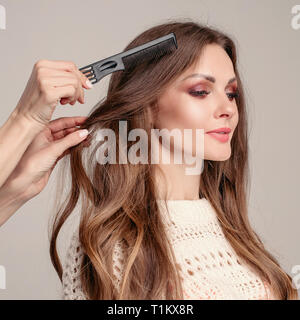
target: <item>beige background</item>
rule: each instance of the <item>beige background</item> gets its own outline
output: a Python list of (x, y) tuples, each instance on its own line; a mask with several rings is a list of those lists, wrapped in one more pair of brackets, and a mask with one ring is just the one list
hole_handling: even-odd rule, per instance
[[(299, 124), (300, 30), (291, 28), (292, 8), (298, 2), (289, 0), (237, 1), (156, 0), (112, 1), (70, 1), (34, 1), (0, 0), (0, 4), (6, 7), (6, 30), (0, 30), (0, 120), (2, 125), (16, 105), (24, 89), (35, 62), (40, 59), (73, 61), (80, 67), (120, 52), (137, 34), (154, 25), (172, 19), (188, 18), (220, 28), (232, 36), (238, 48), (239, 64), (247, 95), (250, 120), (250, 147), (251, 179), (250, 218), (255, 229), (286, 271), (290, 274), (292, 266), (300, 264), (299, 236), (299, 186), (300, 182), (299, 155)], [(49, 259), (47, 226), (52, 206), (55, 176), (55, 171), (45, 190), (21, 208), (0, 230), (0, 264), (6, 268), (6, 290), (0, 290), (0, 299), (60, 299), (61, 288), (60, 283)], [(92, 91), (86, 91), (86, 103), (58, 107), (53, 118), (76, 115), (87, 115), (92, 106), (104, 95), (109, 77), (105, 77)], [(61, 251), (67, 242), (61, 242)]]

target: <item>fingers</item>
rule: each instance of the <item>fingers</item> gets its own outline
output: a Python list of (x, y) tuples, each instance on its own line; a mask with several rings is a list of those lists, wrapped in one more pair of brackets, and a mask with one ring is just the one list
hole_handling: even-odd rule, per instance
[(57, 162), (65, 155), (69, 153), (69, 149), (74, 146), (82, 142), (88, 137), (88, 130), (82, 129), (83, 130), (78, 130), (69, 134), (61, 139), (52, 142), (51, 145), (43, 149), (39, 152), (35, 154), (35, 159), (31, 159), (29, 164), (30, 168), (29, 171), (36, 175), (37, 171), (42, 172), (46, 172), (52, 168), (53, 169)]
[(74, 132), (70, 133), (62, 138), (54, 141), (48, 146), (37, 152), (34, 155), (27, 164), (27, 177), (33, 177), (37, 181), (47, 172), (52, 170), (55, 166), (58, 161), (70, 152), (70, 148), (80, 143), (83, 143), (83, 147), (85, 147), (85, 141), (88, 141), (88, 130), (84, 129), (79, 129)]
[(56, 159), (57, 159), (66, 151), (73, 146), (77, 145), (78, 144), (87, 138), (88, 134), (88, 130), (84, 129), (80, 130), (78, 130), (74, 132), (69, 134), (63, 138), (59, 140), (53, 142), (48, 149), (50, 149), (50, 153), (52, 153), (55, 158)]
[(68, 149), (64, 151), (56, 160), (52, 168), (54, 168), (58, 161), (68, 154), (70, 153), (70, 149)]
[(37, 63), (35, 63), (45, 67), (61, 70), (71, 71), (75, 71), (79, 73), (84, 81), (83, 80), (83, 84), (85, 84), (87, 77), (84, 76), (75, 63), (71, 61), (59, 60), (48, 60), (44, 59), (37, 61)]
[[(49, 69), (45, 69), (48, 70), (47, 76), (43, 81), (45, 86), (50, 86), (55, 88), (60, 87), (72, 85), (75, 89), (75, 93), (73, 97), (67, 99), (70, 101), (70, 100), (74, 102), (74, 103), (78, 100), (79, 102), (83, 104), (84, 102), (84, 91), (82, 85), (82, 83), (78, 75), (75, 73), (65, 71), (55, 70), (51, 70), (50, 75), (49, 73)], [(63, 96), (62, 99), (64, 98)]]
[(60, 139), (73, 132), (79, 130), (79, 128), (77, 127), (71, 127), (73, 128), (69, 128), (63, 129), (57, 132), (52, 135), (54, 140), (54, 141)]
[[(36, 68), (39, 69), (39, 73), (46, 72), (50, 73), (48, 69), (57, 70), (52, 78), (46, 80), (45, 82), (51, 84), (55, 87), (72, 85), (76, 89), (73, 96), (62, 96), (61, 104), (65, 104), (69, 102), (72, 105), (74, 105), (78, 99), (78, 101), (83, 104), (84, 102), (84, 92), (83, 88), (87, 89), (91, 89), (93, 86), (86, 76), (79, 70), (75, 63), (71, 61), (55, 60), (39, 60), (36, 64)], [(73, 77), (69, 77), (72, 73)], [(53, 82), (56, 84), (54, 86)]]
[(87, 77), (86, 77), (77, 67), (76, 72), (78, 72), (78, 74), (82, 82), (82, 85), (85, 87), (83, 88), (89, 89), (93, 88), (93, 85)]
[(59, 131), (67, 128), (71, 128), (82, 124), (85, 122), (88, 117), (84, 116), (77, 116), (75, 117), (64, 117), (53, 120), (48, 124), (48, 126), (53, 134)]
[[(82, 99), (83, 102), (81, 103), (84, 103), (84, 90), (83, 92), (82, 86), (84, 87), (84, 88), (89, 89), (93, 88), (93, 85), (87, 77), (75, 66), (75, 70), (79, 77), (81, 81), (82, 85), (80, 87)], [(74, 101), (71, 101), (72, 106), (76, 101), (76, 99), (74, 103)]]
[(88, 79), (79, 69), (75, 63), (71, 61), (57, 60), (45, 60), (45, 59), (37, 61), (36, 65), (40, 67), (45, 67), (54, 69), (63, 70), (70, 72), (74, 72), (79, 78), (84, 88), (89, 89), (90, 89), (94, 86), (90, 83), (90, 81), (87, 82), (91, 84), (87, 84), (86, 82)]
[(72, 96), (72, 101), (74, 101), (74, 103), (78, 100), (79, 102), (83, 104), (84, 102), (84, 92), (81, 83), (77, 77), (69, 75), (66, 72), (66, 75), (61, 76), (57, 76), (45, 79), (44, 80), (44, 85), (50, 86), (56, 88), (58, 88), (66, 86), (73, 86), (75, 89), (75, 93), (73, 97)]
[(73, 104), (75, 103), (78, 97), (77, 90), (73, 85), (69, 85), (67, 86), (57, 87), (51, 90), (48, 90), (48, 92), (52, 97), (52, 95), (57, 97), (56, 101), (57, 100), (61, 99), (58, 97), (63, 97), (68, 98), (73, 101), (75, 99), (76, 99)]
[(70, 98), (61, 98), (60, 103), (62, 105), (64, 105), (68, 103), (69, 101), (70, 103)]

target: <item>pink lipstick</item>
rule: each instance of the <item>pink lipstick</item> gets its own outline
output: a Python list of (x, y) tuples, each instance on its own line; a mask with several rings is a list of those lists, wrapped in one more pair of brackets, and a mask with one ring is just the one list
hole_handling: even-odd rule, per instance
[(216, 139), (221, 142), (227, 142), (229, 139), (229, 134), (231, 131), (231, 129), (226, 127), (222, 128), (220, 128), (206, 132), (208, 134)]

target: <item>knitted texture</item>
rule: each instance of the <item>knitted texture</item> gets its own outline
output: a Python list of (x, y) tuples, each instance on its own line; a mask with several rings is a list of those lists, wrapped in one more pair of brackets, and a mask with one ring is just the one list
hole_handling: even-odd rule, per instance
[[(167, 200), (168, 213), (163, 200), (156, 200), (158, 204), (166, 229), (167, 234), (173, 248), (183, 287), (184, 299), (223, 299), (252, 300), (275, 299), (272, 295), (267, 283), (263, 282), (246, 263), (239, 258), (225, 237), (216, 215), (215, 210), (206, 198), (195, 200)], [(83, 251), (78, 238), (78, 231), (74, 231), (63, 268), (63, 299), (79, 300), (87, 299), (81, 289), (80, 272)], [(123, 252), (122, 246), (118, 242), (114, 248), (113, 256), (114, 284), (119, 291), (123, 272), (122, 262)]]

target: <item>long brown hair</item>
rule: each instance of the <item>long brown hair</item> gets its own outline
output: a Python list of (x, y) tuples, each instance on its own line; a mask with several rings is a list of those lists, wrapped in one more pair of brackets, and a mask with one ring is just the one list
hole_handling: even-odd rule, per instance
[[(56, 242), (60, 229), (81, 199), (81, 213), (79, 229), (79, 238), (85, 254), (82, 267), (81, 282), (88, 299), (183, 299), (182, 287), (173, 252), (165, 232), (156, 201), (157, 193), (154, 181), (154, 167), (152, 163), (142, 164), (100, 164), (95, 161), (97, 150), (102, 143), (98, 142), (88, 148), (82, 143), (72, 148), (69, 159), (72, 182), (68, 197), (56, 215), (53, 224), (50, 249), (52, 262), (61, 280), (62, 268), (56, 247)], [(124, 50), (129, 49), (170, 33), (174, 32), (177, 39), (178, 49), (162, 57), (138, 64), (124, 71), (113, 72), (110, 79), (107, 96), (95, 105), (84, 126), (91, 131), (92, 142), (98, 128), (110, 128), (115, 132), (117, 153), (119, 144), (119, 120), (127, 120), (128, 130), (143, 128), (151, 136), (150, 131), (153, 127), (148, 115), (149, 107), (155, 111), (156, 101), (170, 83), (188, 68), (196, 63), (204, 47), (209, 44), (218, 44), (224, 49), (232, 61), (239, 88), (239, 95), (236, 100), (239, 114), (239, 121), (231, 141), (232, 153), (227, 161), (204, 161), (204, 168), (198, 197), (208, 199), (214, 208), (224, 233), (239, 257), (245, 260), (261, 278), (267, 281), (278, 299), (297, 299), (297, 291), (293, 288), (290, 276), (281, 269), (279, 263), (265, 248), (259, 237), (250, 226), (247, 210), (247, 194), (249, 183), (247, 118), (243, 88), (237, 67), (237, 54), (234, 42), (224, 33), (190, 20), (181, 22), (177, 20), (155, 26), (139, 34)], [(124, 274), (120, 291), (116, 291), (113, 284), (113, 265), (112, 260), (113, 248), (120, 239), (125, 247), (124, 258)], [(151, 139), (147, 147), (151, 150)], [(128, 141), (128, 149), (132, 145)]]

